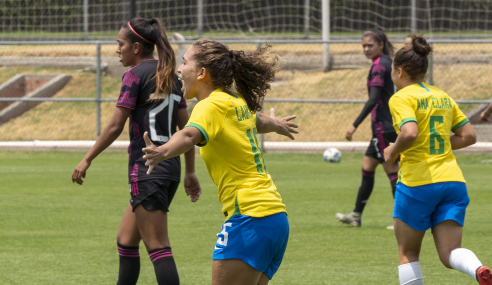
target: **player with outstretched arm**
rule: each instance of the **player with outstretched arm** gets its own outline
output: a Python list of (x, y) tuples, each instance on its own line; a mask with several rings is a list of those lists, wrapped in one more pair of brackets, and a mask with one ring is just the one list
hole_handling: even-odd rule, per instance
[[(156, 165), (152, 175), (147, 175), (146, 161), (142, 157), (142, 150), (146, 145), (142, 133), (149, 132), (153, 143), (158, 146), (166, 144), (176, 131), (176, 127), (183, 129), (188, 120), (187, 106), (180, 89), (182, 85), (175, 74), (175, 56), (167, 37), (162, 22), (157, 18), (148, 19), (134, 18), (120, 29), (117, 39), (118, 45), (117, 52), (124, 66), (134, 66), (124, 73), (120, 95), (112, 119), (94, 145), (75, 169), (72, 175), (72, 181), (81, 185), (91, 162), (120, 135), (128, 118), (130, 131), (129, 160), (129, 189), (131, 198), (122, 219), (117, 236), (117, 243), (120, 259), (118, 285), (133, 285), (137, 283), (140, 269), (139, 242), (143, 241), (153, 264), (158, 284), (176, 285), (180, 283), (168, 236), (167, 213), (180, 181), (181, 167), (179, 155)], [(191, 201), (196, 202), (201, 192), (199, 183), (194, 171), (194, 148), (185, 153), (186, 169), (184, 183), (186, 193), (191, 196)], [(153, 58), (154, 47), (158, 50), (159, 61)]]
[[(154, 146), (149, 140), (144, 158), (149, 160), (149, 173), (158, 162), (180, 155), (197, 145), (201, 147), (201, 155), (212, 179), (218, 188), (218, 195), (222, 205), (222, 212), (226, 220), (219, 234), (213, 255), (212, 285), (266, 285), (280, 267), (287, 244), (289, 233), (289, 225), (286, 214), (286, 208), (267, 170), (259, 142), (258, 133), (276, 132), (294, 139), (292, 133), (297, 133), (295, 123), (288, 122), (296, 117), (290, 116), (283, 119), (274, 117), (274, 112), (269, 116), (259, 113), (263, 99), (273, 80), (281, 62), (278, 56), (269, 53), (270, 45), (250, 54), (235, 50), (231, 50), (225, 45), (214, 40), (200, 39), (192, 44), (183, 57), (183, 63), (177, 70), (183, 80), (183, 92), (186, 99), (197, 98), (199, 102), (194, 108), (187, 126), (172, 137), (166, 145)], [(233, 86), (237, 92), (233, 92)]]
[[(394, 48), (383, 31), (377, 27), (364, 32), (362, 39), (363, 50), (366, 57), (372, 60), (373, 62), (367, 78), (367, 87), (369, 94), (369, 98), (358, 117), (350, 127), (346, 134), (346, 139), (351, 142), (354, 132), (370, 112), (371, 120), (372, 138), (362, 162), (362, 179), (353, 211), (347, 214), (337, 213), (336, 217), (340, 222), (348, 224), (355, 227), (361, 227), (361, 216), (374, 188), (374, 179), (376, 168), (381, 163), (390, 181), (393, 197), (399, 168), (397, 164), (390, 164), (384, 161), (383, 151), (388, 144), (396, 140), (396, 132), (394, 131), (391, 116), (388, 105), (388, 101), (394, 93), (394, 87), (391, 77), (391, 68), (393, 52)], [(392, 230), (392, 225), (387, 228)]]
[(391, 163), (401, 154), (401, 165), (395, 198), (394, 213), (394, 228), (399, 250), (399, 272), (400, 284), (415, 285), (424, 285), (419, 259), (422, 241), (426, 231), (431, 228), (438, 254), (442, 263), (448, 268), (453, 268), (467, 274), (478, 281), (480, 285), (492, 285), (492, 277), (490, 269), (482, 264), (473, 252), (461, 247), (465, 214), (469, 201), (465, 180), (452, 151), (466, 147), (476, 142), (476, 135), (470, 123), (453, 99), (440, 89), (422, 82), (428, 67), (428, 55), (433, 49), (422, 36), (412, 35), (412, 47), (404, 47), (397, 52), (394, 59), (392, 75), (395, 84), (399, 91), (389, 101), (395, 129), (399, 134), (396, 142), (389, 145), (384, 152), (386, 162)]

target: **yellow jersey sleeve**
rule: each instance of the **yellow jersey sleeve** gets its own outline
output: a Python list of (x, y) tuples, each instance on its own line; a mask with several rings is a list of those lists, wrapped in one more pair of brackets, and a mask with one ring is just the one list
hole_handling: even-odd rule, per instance
[(469, 121), (465, 114), (460, 110), (458, 105), (454, 100), (450, 98), (452, 103), (453, 109), (453, 118), (452, 127), (451, 131), (454, 132), (459, 128), (468, 122), (470, 122)]
[(208, 142), (215, 139), (219, 137), (223, 128), (224, 122), (228, 109), (228, 101), (218, 100), (214, 100), (211, 98), (207, 98), (197, 103), (193, 110), (188, 122), (188, 124), (184, 127), (194, 127), (198, 129), (204, 136), (205, 140), (196, 145), (201, 147), (207, 145)]
[(397, 133), (398, 134), (402, 125), (408, 122), (412, 121), (417, 122), (415, 111), (412, 101), (405, 98), (401, 96), (397, 96), (393, 95), (389, 102), (389, 106), (393, 121), (393, 125)]

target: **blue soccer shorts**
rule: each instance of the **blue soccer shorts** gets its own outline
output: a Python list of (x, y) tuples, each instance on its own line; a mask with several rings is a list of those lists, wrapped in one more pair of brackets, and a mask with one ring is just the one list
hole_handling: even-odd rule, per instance
[(462, 226), (464, 225), (464, 220), (467, 207), (469, 203), (469, 198), (467, 192), (466, 184), (461, 182), (444, 182), (414, 187), (407, 186), (402, 183), (398, 183), (396, 187), (395, 200), (393, 218), (398, 218), (414, 229), (420, 231), (425, 231), (430, 228), (433, 228), (440, 223), (446, 220), (453, 220)]
[(289, 234), (289, 225), (286, 213), (280, 213), (260, 218), (256, 218), (244, 215), (233, 216), (222, 225), (222, 231), (217, 234), (217, 241), (213, 255), (213, 260), (238, 259), (244, 261), (252, 267), (261, 272), (266, 274), (271, 279), (278, 269), (282, 261), (287, 245)]

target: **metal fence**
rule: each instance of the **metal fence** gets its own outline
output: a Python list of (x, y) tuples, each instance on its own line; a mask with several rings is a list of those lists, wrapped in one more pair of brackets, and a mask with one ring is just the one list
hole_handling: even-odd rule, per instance
[[(116, 44), (111, 41), (0, 42), (0, 84), (17, 74), (69, 74), (72, 78), (65, 87), (52, 98), (22, 98), (0, 94), (0, 105), (21, 102), (38, 104), (20, 116), (15, 117), (0, 125), (0, 141), (52, 141), (69, 140), (73, 141), (94, 140), (109, 121), (119, 94), (122, 75), (124, 71), (115, 54)], [(367, 97), (366, 76), (371, 63), (362, 54), (359, 40), (224, 40), (231, 48), (253, 51), (258, 47), (268, 43), (273, 45), (273, 51), (286, 59), (288, 63), (285, 69), (278, 73), (277, 78), (268, 94), (264, 104), (264, 111), (275, 107), (279, 116), (295, 114), (301, 130), (295, 141), (302, 142), (342, 142), (346, 131), (360, 111)], [(492, 71), (492, 40), (429, 40), (435, 49), (432, 57), (428, 82), (444, 90), (458, 102), (463, 111), (473, 117), (490, 101), (492, 86), (490, 75)], [(367, 118), (354, 135), (355, 141), (368, 141), (370, 137), (369, 122)], [(481, 125), (476, 128), (479, 132), (479, 141), (490, 141), (488, 125)], [(274, 134), (269, 134), (264, 137), (266, 143), (289, 140)], [(189, 46), (192, 41), (174, 41), (172, 45), (178, 55), (180, 45)], [(323, 57), (329, 57), (330, 72), (324, 72)], [(394, 40), (397, 49), (402, 46), (402, 40)], [(127, 129), (119, 140), (128, 140)], [(323, 54), (323, 49), (328, 46), (329, 54)], [(196, 103), (188, 102), (190, 111)]]

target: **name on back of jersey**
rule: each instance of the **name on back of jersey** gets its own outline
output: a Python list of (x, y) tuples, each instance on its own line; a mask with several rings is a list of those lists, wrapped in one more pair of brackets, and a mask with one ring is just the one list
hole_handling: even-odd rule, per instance
[(243, 105), (245, 106), (235, 107), (235, 108), (238, 121), (239, 122), (249, 119), (252, 119), (253, 117), (252, 113), (249, 109), (247, 105)]
[(417, 105), (417, 111), (420, 110), (426, 110), (430, 109), (429, 100), (427, 99), (430, 99), (431, 106), (435, 109), (446, 109), (453, 110), (451, 102), (448, 98), (437, 98), (431, 97), (429, 98), (416, 99)]

